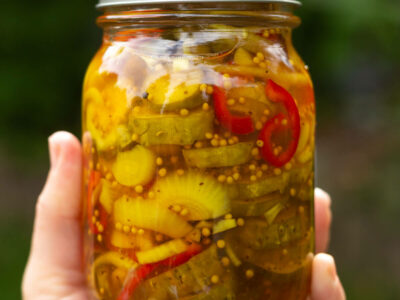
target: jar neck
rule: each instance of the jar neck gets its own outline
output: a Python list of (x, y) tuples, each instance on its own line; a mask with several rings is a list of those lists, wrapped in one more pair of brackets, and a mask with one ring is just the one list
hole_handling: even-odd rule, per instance
[(128, 28), (170, 28), (194, 25), (195, 26), (202, 26), (212, 24), (221, 24), (239, 27), (256, 27), (260, 28), (277, 27), (284, 27), (289, 29), (297, 27), (300, 23), (300, 18), (294, 15), (293, 11), (296, 6), (292, 4), (284, 3), (241, 3), (243, 2), (219, 3), (212, 2), (208, 3), (156, 4), (136, 6), (125, 6), (111, 7), (104, 9), (104, 14), (97, 19), (97, 24), (104, 29), (105, 33), (109, 33)]

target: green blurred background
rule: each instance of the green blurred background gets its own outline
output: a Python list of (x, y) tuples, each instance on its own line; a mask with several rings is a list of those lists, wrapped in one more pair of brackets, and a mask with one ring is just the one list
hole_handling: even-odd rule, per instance
[[(334, 216), (330, 252), (334, 254), (349, 299), (400, 299), (400, 45), (400, 0), (304, 0), (302, 8), (297, 11), (304, 23), (294, 34), (296, 47), (310, 67), (316, 89), (318, 113), (318, 135), (317, 184), (332, 193)], [(2, 195), (0, 205), (0, 291), (2, 299), (20, 299), (20, 281), (29, 250), (35, 200), (45, 179), (48, 166), (46, 139), (53, 131), (63, 129), (80, 135), (80, 96), (82, 79), (87, 65), (101, 42), (101, 31), (95, 25), (96, 12), (94, 0), (40, 1), (18, 0), (3, 2), (0, 13), (0, 189)]]

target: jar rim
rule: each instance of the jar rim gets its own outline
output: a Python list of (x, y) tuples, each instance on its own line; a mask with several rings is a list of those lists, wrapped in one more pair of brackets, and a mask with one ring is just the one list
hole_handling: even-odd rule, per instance
[(202, 3), (206, 2), (221, 3), (236, 3), (240, 2), (257, 3), (289, 4), (296, 6), (301, 6), (301, 2), (296, 0), (244, 0), (246, 1), (240, 0), (220, 0), (216, 1), (208, 0), (99, 0), (99, 3), (95, 6), (100, 9), (110, 7), (120, 6), (127, 5), (135, 5), (158, 4), (170, 4), (175, 3), (179, 4), (190, 3)]

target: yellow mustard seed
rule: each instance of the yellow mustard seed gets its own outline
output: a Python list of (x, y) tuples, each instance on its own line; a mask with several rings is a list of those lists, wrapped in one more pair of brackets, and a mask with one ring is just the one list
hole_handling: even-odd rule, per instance
[(210, 107), (208, 103), (203, 103), (202, 108), (204, 111), (208, 111)]
[(275, 168), (273, 172), (274, 172), (275, 175), (281, 175), (282, 174), (282, 170), (279, 168)]
[(102, 233), (104, 230), (104, 226), (102, 224), (98, 224), (97, 227), (99, 232)]
[(288, 254), (288, 250), (286, 248), (282, 250), (282, 253), (283, 255), (287, 255)]
[(200, 87), (200, 91), (205, 92), (207, 88), (207, 85), (205, 84), (201, 84)]
[(203, 143), (201, 141), (197, 141), (195, 144), (195, 148), (197, 148), (198, 149), (203, 147)]
[(148, 194), (148, 198), (151, 199), (153, 199), (155, 197), (155, 193), (152, 191), (151, 190)]
[(209, 237), (211, 234), (211, 232), (209, 228), (205, 227), (201, 229), (203, 230), (201, 231), (203, 236), (205, 237)]
[(286, 126), (288, 124), (288, 120), (287, 119), (283, 119), (282, 122), (281, 122), (283, 126)]
[(300, 213), (304, 213), (304, 206), (299, 206), (299, 210), (298, 208), (299, 212)]
[(140, 194), (141, 193), (142, 193), (144, 189), (142, 185), (139, 185), (135, 186), (135, 192)]
[(253, 60), (254, 63), (259, 64), (261, 62), (259, 58), (258, 57), (254, 57)]
[(226, 267), (229, 266), (230, 262), (229, 258), (225, 256), (223, 257), (222, 257), (221, 261), (222, 265)]
[(211, 281), (213, 284), (217, 284), (219, 281), (219, 276), (218, 275), (214, 275), (211, 277)]
[(215, 147), (219, 146), (219, 141), (216, 139), (212, 139), (211, 142), (210, 142), (213, 147)]
[(270, 114), (270, 110), (269, 109), (265, 109), (263, 112), (264, 115), (269, 116)]
[(251, 181), (256, 181), (257, 179), (258, 178), (254, 175), (251, 175), (250, 178)]
[(238, 143), (239, 142), (239, 138), (236, 136), (234, 136), (232, 137), (235, 143)]
[(291, 188), (290, 190), (290, 194), (293, 198), (296, 194), (296, 190), (293, 188)]
[(118, 221), (115, 225), (115, 227), (117, 230), (121, 230), (122, 228), (122, 224), (119, 222)]
[(187, 216), (189, 212), (188, 209), (185, 208), (181, 210), (180, 215), (184, 217), (185, 216)]
[(222, 183), (226, 181), (226, 176), (222, 174), (218, 176), (218, 181)]
[(143, 230), (145, 229), (138, 229), (137, 233), (139, 234), (137, 235), (143, 235), (145, 231)]
[(94, 216), (98, 217), (100, 214), (99, 210), (95, 209), (97, 210), (94, 210)]
[(212, 86), (207, 86), (207, 88), (206, 93), (210, 95), (212, 94), (214, 90)]
[(160, 166), (163, 164), (163, 159), (161, 157), (157, 157), (156, 159), (156, 163), (159, 167)]
[(257, 148), (253, 148), (251, 151), (252, 156), (258, 156), (259, 154), (259, 149)]
[(224, 218), (228, 220), (228, 219), (232, 219), (233, 215), (232, 217), (232, 214), (229, 213), (225, 215)]
[(114, 176), (110, 173), (107, 173), (106, 178), (107, 180), (111, 180), (113, 177)]
[(262, 164), (261, 166), (261, 170), (264, 171), (268, 170), (268, 165), (266, 164)]
[(232, 184), (234, 181), (233, 177), (232, 176), (228, 176), (226, 181), (227, 181), (228, 184)]
[(263, 173), (260, 169), (259, 171), (257, 171), (256, 175), (259, 179), (260, 178), (263, 176)]
[(222, 146), (226, 146), (227, 144), (227, 140), (226, 139), (222, 139), (219, 141), (219, 145)]
[(233, 175), (233, 179), (236, 181), (240, 179), (240, 174), (237, 172), (236, 171)]
[(213, 134), (209, 132), (208, 131), (205, 135), (206, 139), (212, 139), (213, 138)]
[(266, 69), (268, 67), (266, 63), (265, 62), (261, 62), (259, 65), (262, 69)]
[(257, 121), (255, 125), (256, 130), (260, 130), (264, 127), (263, 126), (262, 122), (258, 121)]
[(226, 242), (223, 240), (218, 240), (217, 243), (217, 247), (222, 249), (223, 248), (226, 246)]
[(235, 99), (228, 99), (227, 102), (228, 106), (232, 106), (235, 105), (236, 102)]
[(187, 116), (189, 113), (188, 109), (183, 108), (183, 109), (180, 110), (180, 115), (183, 116)]
[(167, 172), (168, 171), (164, 168), (161, 168), (158, 172), (159, 176), (163, 177), (166, 176)]
[(220, 139), (220, 136), (218, 134), (214, 134), (214, 138), (218, 140)]
[(239, 103), (241, 104), (245, 104), (246, 101), (244, 97), (240, 97), (239, 99)]
[(257, 146), (261, 148), (264, 146), (264, 142), (261, 140), (257, 140), (256, 143)]
[(226, 73), (222, 75), (224, 76), (222, 77), (226, 78), (230, 78), (230, 75)]
[(131, 232), (132, 234), (136, 234), (137, 232), (137, 228), (133, 226), (131, 228)]
[(233, 138), (229, 138), (228, 140), (228, 144), (231, 145), (235, 144), (235, 143)]
[(180, 176), (184, 175), (184, 170), (183, 169), (179, 169), (176, 171), (178, 176)]
[(246, 269), (245, 275), (247, 279), (250, 279), (254, 277), (254, 271), (252, 269), (248, 269), (247, 271)]
[(105, 292), (105, 290), (102, 286), (99, 290), (100, 295), (101, 294), (104, 294)]
[(112, 185), (113, 188), (116, 188), (118, 185), (117, 181), (114, 180), (111, 185)]
[(176, 164), (178, 162), (179, 158), (176, 156), (171, 156), (170, 160), (172, 164)]
[(287, 164), (286, 163), (284, 167), (286, 170), (290, 170), (292, 168), (292, 164), (289, 162)]
[(179, 213), (182, 209), (180, 205), (176, 204), (172, 206), (172, 210), (175, 212)]
[(155, 238), (157, 242), (159, 242), (163, 241), (163, 235), (160, 234), (156, 234)]
[(243, 218), (238, 218), (237, 221), (237, 225), (240, 226), (244, 226), (245, 222)]
[(252, 164), (249, 165), (249, 170), (252, 171), (256, 170), (256, 165)]
[(268, 38), (269, 36), (270, 35), (268, 30), (264, 30), (263, 35), (263, 37)]
[(97, 219), (96, 218), (94, 215), (92, 218), (92, 223), (95, 224), (96, 224)]
[(129, 233), (131, 229), (130, 226), (126, 225), (123, 226), (123, 230), (125, 233)]
[(264, 57), (263, 53), (259, 52), (258, 51), (257, 56), (260, 60), (264, 60), (265, 57)]

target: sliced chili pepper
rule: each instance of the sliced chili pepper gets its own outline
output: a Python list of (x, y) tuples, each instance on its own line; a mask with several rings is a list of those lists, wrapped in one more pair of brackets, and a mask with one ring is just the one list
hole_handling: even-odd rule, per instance
[(118, 297), (117, 300), (129, 300), (132, 295), (139, 284), (150, 277), (153, 273), (157, 270), (159, 274), (168, 270), (179, 266), (185, 263), (193, 257), (198, 254), (202, 251), (202, 247), (197, 244), (192, 244), (185, 252), (171, 257), (159, 262), (150, 264), (142, 265), (133, 271), (127, 278), (126, 283)]
[(223, 127), (229, 130), (233, 133), (238, 134), (249, 134), (254, 132), (254, 128), (252, 120), (250, 116), (238, 116), (232, 115), (228, 108), (226, 96), (225, 92), (217, 86), (214, 86), (213, 96), (215, 113), (217, 118)]
[[(287, 113), (286, 117), (282, 112), (266, 122), (263, 127), (258, 138), (264, 142), (264, 144), (261, 150), (262, 155), (265, 160), (274, 166), (280, 167), (286, 164), (292, 158), (296, 151), (300, 135), (300, 115), (296, 104), (293, 98), (288, 91), (271, 80), (268, 79), (265, 90), (266, 95), (271, 101), (283, 104)], [(287, 132), (289, 130), (291, 139), (285, 150), (276, 154), (275, 151), (272, 140), (272, 136), (275, 134)]]

